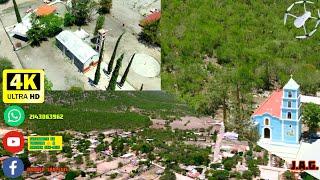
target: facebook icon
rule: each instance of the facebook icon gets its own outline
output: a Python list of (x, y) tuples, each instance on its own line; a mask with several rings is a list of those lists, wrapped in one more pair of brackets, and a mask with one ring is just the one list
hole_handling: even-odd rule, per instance
[(18, 158), (16, 157), (12, 157), (4, 161), (3, 166), (3, 170), (5, 175), (9, 178), (16, 178), (22, 175), (22, 174), (24, 170), (24, 165), (22, 161)]

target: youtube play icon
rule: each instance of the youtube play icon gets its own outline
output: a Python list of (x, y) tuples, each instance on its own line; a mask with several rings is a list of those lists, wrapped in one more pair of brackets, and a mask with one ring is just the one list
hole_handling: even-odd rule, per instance
[(16, 131), (9, 131), (3, 138), (3, 145), (5, 149), (9, 152), (14, 153), (20, 152), (23, 149), (24, 145), (24, 139), (22, 134)]

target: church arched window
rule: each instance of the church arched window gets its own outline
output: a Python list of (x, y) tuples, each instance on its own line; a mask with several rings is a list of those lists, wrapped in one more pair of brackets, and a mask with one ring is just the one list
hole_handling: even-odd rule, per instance
[(264, 122), (265, 125), (269, 125), (269, 119), (267, 117), (265, 120), (265, 124)]
[(288, 93), (288, 97), (291, 98), (292, 96), (292, 92), (290, 90)]
[(287, 115), (287, 119), (291, 119), (291, 112), (288, 112)]
[(291, 101), (288, 101), (288, 107), (291, 108), (292, 106), (292, 105)]

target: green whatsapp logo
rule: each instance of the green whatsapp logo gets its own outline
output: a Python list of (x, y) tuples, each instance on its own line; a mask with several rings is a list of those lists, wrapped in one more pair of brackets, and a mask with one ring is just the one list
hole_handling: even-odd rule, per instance
[(12, 105), (14, 106), (10, 106), (5, 110), (4, 115), (4, 119), (7, 125), (8, 124), (10, 126), (18, 126), (23, 123), (23, 122), (25, 118), (25, 114), (22, 108), (18, 106)]

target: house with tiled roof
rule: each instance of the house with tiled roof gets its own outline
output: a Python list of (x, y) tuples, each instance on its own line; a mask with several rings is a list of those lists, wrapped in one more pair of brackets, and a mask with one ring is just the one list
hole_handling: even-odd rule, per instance
[(161, 17), (161, 13), (162, 12), (157, 11), (153, 12), (153, 13), (142, 20), (139, 25), (142, 26), (146, 23), (151, 23), (156, 21), (160, 19)]
[(302, 131), (301, 108), (301, 102), (300, 87), (291, 77), (287, 84), (280, 90), (273, 93), (252, 115), (252, 120), (256, 125), (258, 129), (261, 139), (267, 142), (275, 143), (279, 142), (280, 143), (299, 144)]
[(46, 4), (41, 6), (35, 11), (35, 14), (39, 16), (43, 16), (48, 15), (55, 12), (57, 9), (57, 7), (53, 6), (51, 6)]

